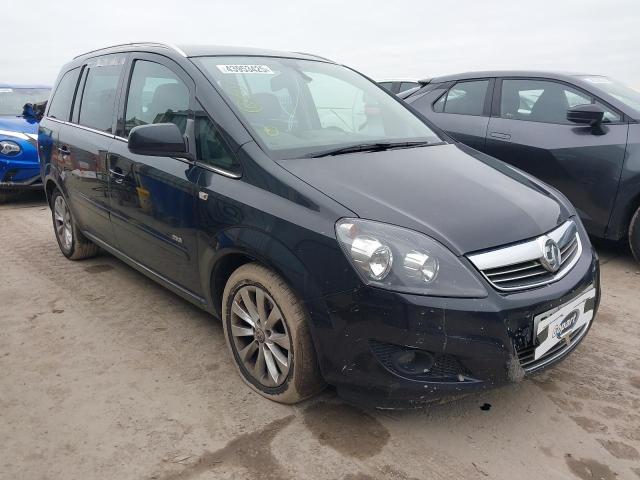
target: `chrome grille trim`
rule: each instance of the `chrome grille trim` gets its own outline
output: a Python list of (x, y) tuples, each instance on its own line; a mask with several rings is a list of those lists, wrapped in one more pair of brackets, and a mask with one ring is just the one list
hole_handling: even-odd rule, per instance
[[(545, 285), (557, 281), (566, 275), (577, 262), (582, 252), (582, 246), (575, 221), (569, 220), (559, 227), (543, 236), (524, 242), (476, 254), (469, 255), (468, 259), (475, 265), (489, 283), (499, 291), (517, 291)], [(556, 242), (561, 252), (561, 262), (559, 270), (554, 273), (546, 269), (540, 260), (542, 253), (541, 241), (548, 237)]]

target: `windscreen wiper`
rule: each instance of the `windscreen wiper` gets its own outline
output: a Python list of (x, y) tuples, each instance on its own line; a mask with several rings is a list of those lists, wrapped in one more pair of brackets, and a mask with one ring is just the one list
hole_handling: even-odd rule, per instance
[(434, 143), (427, 141), (409, 141), (407, 142), (382, 142), (359, 144), (334, 148), (308, 155), (311, 158), (316, 158), (328, 156), (332, 156), (360, 152), (371, 152), (402, 148), (410, 148), (428, 145), (432, 145)]

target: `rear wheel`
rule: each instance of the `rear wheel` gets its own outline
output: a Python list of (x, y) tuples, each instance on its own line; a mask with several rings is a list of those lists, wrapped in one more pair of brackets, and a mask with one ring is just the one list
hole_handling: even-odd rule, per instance
[(265, 397), (277, 402), (291, 404), (312, 396), (324, 387), (317, 363), (315, 351), (310, 335), (306, 310), (294, 293), (277, 274), (258, 264), (246, 264), (237, 269), (228, 280), (223, 295), (223, 322), (226, 341), (237, 369), (245, 382), (253, 389)]
[(99, 252), (99, 247), (86, 238), (78, 229), (72, 216), (68, 206), (66, 200), (59, 190), (56, 189), (52, 196), (52, 217), (55, 235), (60, 249), (65, 256), (72, 260), (78, 260), (93, 257)]
[(638, 208), (632, 218), (629, 229), (629, 243), (633, 254), (636, 260), (640, 263), (640, 208)]

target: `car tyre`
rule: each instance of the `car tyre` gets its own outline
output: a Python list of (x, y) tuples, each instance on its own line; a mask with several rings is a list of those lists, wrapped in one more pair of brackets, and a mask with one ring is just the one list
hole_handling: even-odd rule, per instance
[(636, 261), (640, 262), (640, 208), (638, 208), (632, 218), (629, 229), (629, 242), (632, 253), (636, 260)]
[(279, 275), (255, 262), (239, 267), (229, 278), (224, 288), (222, 311), (225, 338), (232, 355), (236, 368), (247, 385), (266, 398), (280, 403), (293, 404), (312, 396), (322, 390), (325, 385), (320, 373), (314, 347), (309, 329), (309, 315), (300, 300)]
[(60, 191), (56, 188), (51, 198), (51, 204), (52, 218), (55, 236), (61, 251), (68, 259), (75, 260), (79, 260), (94, 257), (99, 253), (99, 247), (85, 237), (78, 228), (74, 220), (66, 200)]

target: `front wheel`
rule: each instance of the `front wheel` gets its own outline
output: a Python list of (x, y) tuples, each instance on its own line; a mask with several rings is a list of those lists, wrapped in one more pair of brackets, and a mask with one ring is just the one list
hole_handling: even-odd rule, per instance
[(237, 269), (227, 281), (223, 296), (223, 321), (225, 337), (236, 367), (245, 383), (266, 398), (281, 403), (294, 404), (320, 391), (324, 386), (319, 370), (308, 324), (308, 314), (298, 298), (281, 277), (261, 265), (252, 263), (244, 265)]
[(632, 218), (629, 229), (629, 242), (631, 250), (636, 260), (640, 263), (640, 208), (638, 208)]
[(52, 218), (55, 236), (61, 251), (66, 257), (72, 260), (78, 260), (93, 257), (99, 252), (99, 247), (86, 238), (79, 230), (72, 216), (66, 200), (60, 191), (56, 189), (53, 194), (51, 199), (52, 211)]

